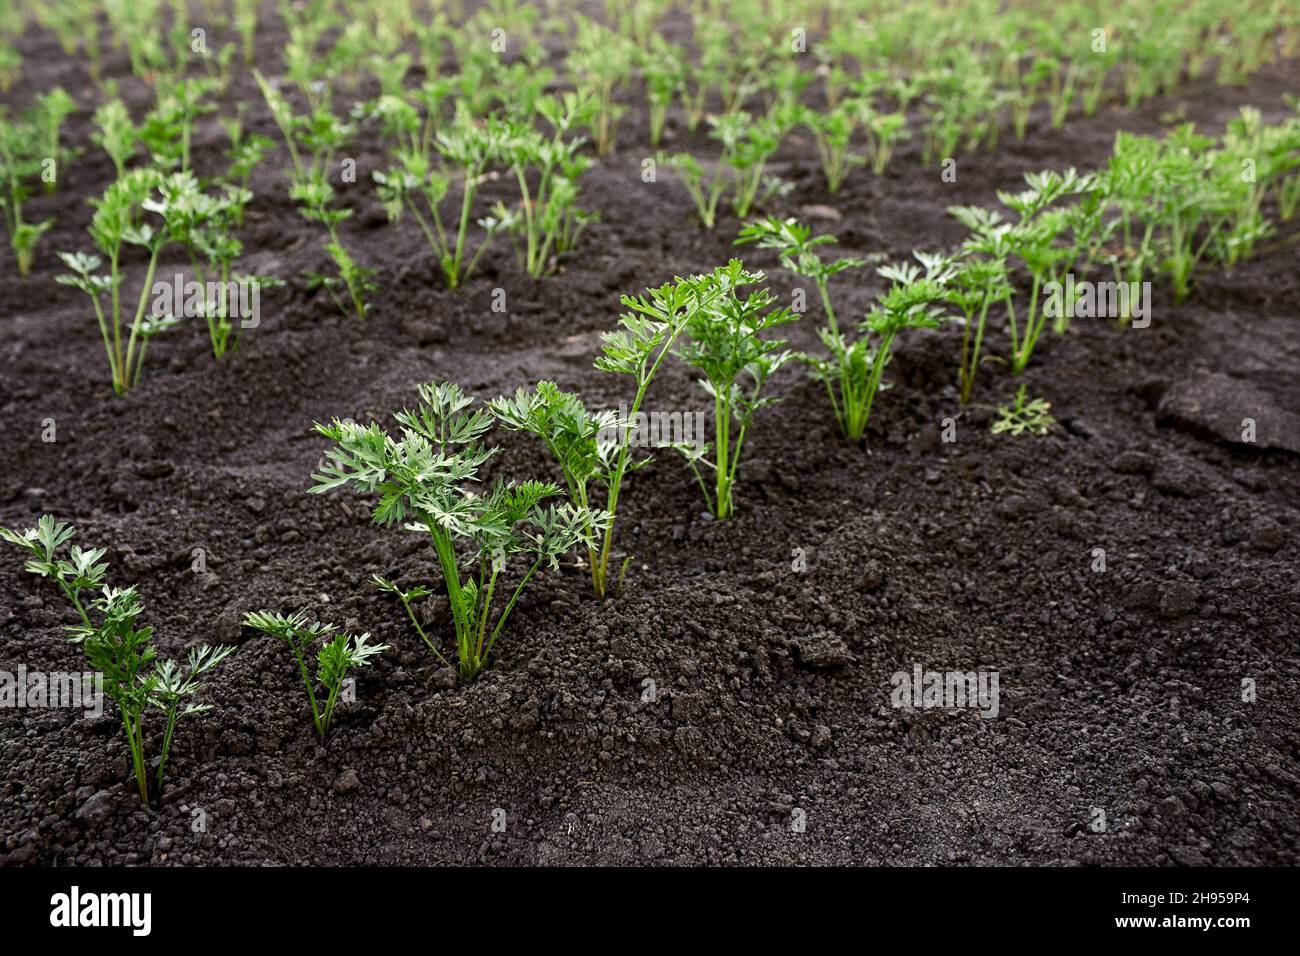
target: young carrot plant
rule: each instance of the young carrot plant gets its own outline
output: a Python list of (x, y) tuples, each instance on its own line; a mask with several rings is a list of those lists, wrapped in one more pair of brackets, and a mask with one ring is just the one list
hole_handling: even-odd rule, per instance
[(1056, 282), (1061, 268), (1068, 262), (1072, 250), (1057, 243), (1064, 229), (1065, 217), (1061, 210), (1049, 210), (1034, 218), (1016, 224), (1005, 234), (1010, 254), (1019, 259), (1031, 277), (1031, 290), (1028, 305), (1019, 322), (1013, 300), (1007, 299), (1008, 327), (1011, 340), (1011, 366), (1013, 374), (1020, 375), (1027, 366), (1048, 319), (1048, 310), (1040, 307), (1040, 295), (1046, 285)]
[(222, 197), (192, 196), (169, 197), (162, 211), (171, 234), (186, 246), (195, 278), (205, 293), (193, 310), (205, 320), (214, 357), (220, 359), (238, 347), (241, 330), (249, 319), (258, 319), (251, 312), (263, 287), (281, 284), (279, 279), (235, 273), (234, 269), (243, 247), (235, 232), (244, 215), (244, 209), (253, 196), (248, 190), (228, 184)]
[(96, 110), (93, 118), (98, 130), (91, 135), (92, 142), (100, 147), (108, 154), (112, 161), (119, 179), (125, 175), (127, 163), (134, 154), (136, 145), (137, 133), (125, 105), (119, 98), (104, 101)]
[(596, 106), (589, 116), (593, 141), (598, 155), (605, 156), (613, 149), (619, 119), (627, 108), (613, 100), (615, 91), (630, 79), (637, 57), (637, 49), (628, 39), (584, 17), (577, 20), (577, 30), (573, 48), (568, 58), (568, 64), (580, 91), (594, 99)]
[(1212, 141), (1195, 133), (1190, 123), (1186, 124), (1170, 134), (1159, 153), (1156, 188), (1148, 198), (1148, 206), (1143, 217), (1154, 224), (1159, 268), (1168, 274), (1176, 302), (1182, 302), (1190, 292), (1195, 269), (1220, 236), (1236, 210), (1243, 212), (1244, 235), (1261, 236), (1271, 228), (1259, 213), (1259, 201), (1263, 196), (1254, 183), (1242, 182), (1239, 165), (1226, 176), (1215, 176)]
[(590, 158), (576, 154), (585, 141), (580, 137), (566, 140), (564, 136), (589, 114), (594, 104), (572, 92), (563, 96), (538, 98), (536, 109), (551, 125), (553, 132), (549, 138), (526, 123), (507, 122), (501, 137), (501, 155), (514, 174), (520, 190), (520, 203), (517, 211), (498, 204), (495, 217), (501, 228), (511, 235), (520, 265), (534, 278), (541, 278), (556, 269), (558, 257), (570, 250), (584, 228), (596, 216), (576, 208), (579, 178), (590, 163)]
[[(1300, 209), (1300, 116), (1294, 116), (1285, 121), (1278, 134), (1277, 151), (1272, 154), (1274, 189), (1281, 221), (1290, 221)], [(1290, 95), (1283, 97), (1293, 109), (1300, 113), (1300, 96)]]
[(685, 89), (687, 72), (681, 50), (663, 39), (661, 35), (653, 34), (647, 52), (642, 54), (641, 69), (646, 85), (651, 146), (658, 148), (661, 142), (669, 108)]
[(198, 678), (214, 668), (235, 650), (235, 646), (225, 645), (211, 647), (205, 644), (189, 650), (184, 666), (168, 659), (155, 667), (156, 686), (151, 702), (164, 712), (164, 733), (155, 780), (158, 791), (162, 790), (166, 765), (177, 725), (182, 718), (207, 712), (213, 708), (211, 704), (186, 703), (202, 686)]
[(351, 215), (352, 209), (335, 207), (336, 193), (328, 178), (337, 152), (353, 137), (353, 127), (339, 119), (331, 110), (327, 99), (317, 93), (310, 114), (298, 115), (283, 94), (272, 86), (260, 72), (253, 70), (254, 76), (288, 149), (293, 167), (289, 197), (297, 203), (304, 218), (324, 226), (329, 237), (324, 248), (335, 266), (336, 275), (309, 274), (309, 289), (324, 289), (342, 313), (364, 319), (369, 309), (369, 299), (375, 290), (374, 271), (359, 264), (343, 243), (339, 233), (339, 225)]
[(245, 66), (251, 68), (254, 61), (254, 42), (256, 34), (259, 0), (233, 0), (233, 7), (232, 16), (233, 24), (240, 37), (242, 55)]
[(480, 180), (489, 167), (500, 159), (503, 148), (501, 124), (497, 123), (476, 124), (465, 110), (460, 110), (450, 126), (436, 135), (434, 145), (446, 163), (460, 174), (462, 189), (460, 210), (453, 235), (445, 227), (440, 209), (451, 187), (451, 177), (435, 168), (428, 154), (415, 149), (398, 147), (392, 155), (397, 164), (384, 172), (376, 171), (373, 176), (390, 221), (398, 221), (404, 209), (410, 211), (434, 253), (449, 289), (460, 288), (468, 278), (501, 225), (496, 219), (480, 220), (486, 232), (476, 251), (466, 261), (467, 243), (472, 209)]
[(1026, 385), (1021, 384), (1012, 403), (997, 407), (997, 418), (990, 427), (993, 434), (1007, 434), (1013, 437), (1020, 437), (1025, 434), (1041, 436), (1048, 434), (1055, 420), (1050, 411), (1051, 405), (1041, 398), (1027, 399)]
[(70, 95), (59, 86), (51, 90), (38, 96), (33, 118), (42, 157), (52, 163), (50, 174), (42, 176), (43, 187), (47, 193), (55, 191), (59, 176), (73, 154), (71, 150), (63, 147), (60, 142), (61, 127), (66, 119), (77, 107)]
[(698, 50), (699, 97), (704, 105), (711, 90), (720, 98), (723, 113), (737, 112), (749, 97), (759, 89), (765, 73), (764, 52), (754, 47), (743, 31), (713, 16), (704, 7), (693, 10), (694, 42)]
[(964, 317), (962, 347), (959, 368), (959, 392), (961, 405), (968, 404), (972, 396), (974, 383), (980, 364), (981, 353), (989, 310), (994, 302), (1008, 302), (1013, 292), (1009, 279), (1006, 260), (1011, 251), (1007, 239), (1011, 226), (1001, 222), (998, 215), (978, 206), (950, 207), (948, 212), (972, 230), (972, 235), (965, 241), (945, 298), (962, 311)]
[(731, 167), (733, 179), (733, 207), (736, 215), (742, 219), (750, 215), (751, 211), (780, 188), (776, 182), (765, 176), (766, 163), (777, 150), (781, 141), (793, 124), (794, 114), (791, 110), (780, 110), (753, 121), (744, 112), (733, 112), (720, 117), (715, 125), (714, 134), (723, 144), (727, 164)]
[(659, 154), (657, 162), (676, 171), (692, 200), (701, 224), (707, 229), (713, 229), (716, 220), (719, 204), (726, 188), (723, 164), (718, 162), (706, 184), (704, 167), (691, 153), (680, 152), (672, 154)]
[(98, 81), (101, 52), (99, 37), (99, 4), (91, 0), (69, 0), (63, 3), (45, 5), (33, 8), (37, 21), (55, 32), (64, 53), (70, 56), (78, 55), (86, 57), (91, 78)]
[(30, 223), (23, 217), (23, 205), (30, 196), (33, 181), (48, 177), (47, 155), (38, 127), (28, 119), (9, 120), (0, 108), (0, 205), (20, 276), (26, 276), (30, 271), (39, 239), (53, 224), (53, 218)]
[(744, 218), (758, 205), (779, 189), (779, 185), (764, 177), (765, 163), (776, 151), (790, 124), (788, 113), (753, 120), (747, 113), (737, 112), (709, 118), (713, 137), (722, 144), (721, 154), (707, 182), (703, 166), (690, 153), (660, 154), (658, 162), (676, 170), (691, 197), (702, 224), (708, 229), (714, 228), (721, 199), (726, 194), (729, 178), (732, 190), (732, 204), (737, 216)]
[(216, 80), (201, 78), (181, 79), (170, 85), (159, 83), (157, 105), (145, 118), (139, 129), (139, 136), (157, 167), (163, 170), (190, 171), (191, 145), (194, 123), (201, 116), (217, 108), (207, 100), (218, 89)]
[[(715, 269), (710, 279), (717, 292), (702, 308), (692, 311), (686, 318), (683, 343), (677, 350), (681, 358), (704, 374), (699, 383), (714, 401), (715, 438), (712, 461), (707, 456), (711, 446), (674, 445), (686, 458), (713, 515), (722, 520), (735, 512), (734, 488), (746, 438), (757, 411), (778, 401), (762, 394), (769, 378), (793, 357), (784, 340), (764, 338), (761, 333), (799, 318), (786, 307), (774, 307), (775, 299), (765, 287), (743, 294), (741, 288), (765, 281), (765, 274), (746, 271), (741, 261), (733, 258), (726, 266)], [(701, 466), (713, 471), (712, 495), (700, 471)]]
[(825, 112), (810, 108), (801, 108), (800, 113), (803, 123), (813, 135), (817, 148), (828, 192), (833, 195), (837, 192), (850, 169), (866, 161), (863, 157), (850, 152), (851, 140), (861, 114), (854, 103), (845, 102)]
[(922, 268), (910, 263), (878, 267), (877, 272), (893, 284), (878, 300), (859, 327), (862, 337), (845, 347), (849, 357), (834, 355), (835, 364), (813, 361), (814, 376), (824, 377), (832, 374), (836, 367), (849, 369), (853, 385), (844, 406), (844, 416), (848, 426), (845, 435), (856, 440), (864, 435), (876, 397), (883, 387), (883, 375), (898, 335), (907, 329), (936, 328), (945, 317), (939, 304), (943, 302), (947, 285), (955, 275), (955, 268), (949, 258), (914, 252)]
[(834, 360), (836, 368), (815, 362), (813, 367), (819, 370), (840, 431), (847, 437), (861, 437), (852, 433), (857, 424), (848, 418), (848, 411), (862, 405), (858, 390), (865, 385), (865, 379), (859, 370), (863, 365), (862, 346), (855, 347), (848, 344), (842, 335), (829, 293), (829, 280), (840, 272), (865, 265), (864, 259), (849, 257), (828, 261), (822, 259), (818, 247), (836, 242), (834, 235), (812, 236), (811, 228), (795, 220), (771, 217), (748, 224), (740, 233), (736, 244), (757, 243), (759, 248), (776, 250), (782, 267), (796, 274), (813, 280), (817, 287), (827, 324), (820, 334)]
[[(316, 424), (316, 431), (338, 445), (327, 452), (327, 462), (314, 477), (313, 494), (351, 485), (360, 493), (380, 493), (371, 513), (378, 525), (399, 525), (428, 534), (438, 557), (454, 626), (459, 675), (471, 681), (485, 665), (495, 643), (528, 582), (544, 564), (556, 569), (559, 557), (605, 528), (605, 516), (571, 505), (543, 505), (545, 500), (561, 493), (556, 485), (536, 481), (514, 482), (499, 481), (486, 493), (474, 493), (463, 486), (476, 480), (479, 467), (498, 450), (481, 443), (493, 420), (487, 409), (469, 410), (472, 400), (454, 382), (420, 386), (418, 407), (394, 415), (402, 430), (400, 439), (387, 434), (379, 425), (336, 420), (328, 425)], [(407, 590), (376, 576), (375, 585), (399, 598), (421, 638), (440, 661), (451, 666), (412, 611), (411, 603), (432, 593), (422, 586)], [(493, 620), (498, 581), (513, 555), (523, 556), (527, 569)], [(467, 552), (467, 557), (458, 556), (458, 545)]]
[[(632, 376), (635, 389), (626, 420), (613, 412), (589, 413), (577, 394), (562, 392), (554, 383), (541, 381), (532, 392), (519, 388), (513, 398), (501, 397), (490, 404), (491, 411), (506, 428), (534, 434), (544, 441), (563, 473), (570, 502), (584, 514), (602, 514), (604, 527), (586, 527), (588, 560), (595, 595), (601, 599), (620, 590), (631, 556), (624, 558), (616, 580), (611, 582), (609, 568), (613, 548), (615, 524), (625, 478), (651, 460), (649, 456), (635, 458), (632, 451), (633, 429), (653, 379), (694, 313), (706, 308), (722, 293), (711, 275), (675, 279), (640, 296), (623, 296), (620, 301), (629, 311), (620, 316), (620, 328), (603, 334), (602, 356), (595, 361), (598, 370)], [(590, 510), (598, 488), (604, 488), (605, 506), (603, 514)]]
[(1118, 211), (1117, 237), (1120, 241), (1119, 246), (1105, 255), (1106, 261), (1112, 266), (1117, 281), (1142, 282), (1146, 271), (1158, 264), (1158, 253), (1155, 243), (1156, 222), (1142, 224), (1142, 217), (1156, 192), (1159, 145), (1154, 139), (1120, 131), (1117, 135), (1106, 170), (1098, 175), (1097, 184), (1109, 206)]
[[(225, 179), (233, 191), (238, 190), (240, 194), (251, 196), (250, 185), (253, 170), (262, 162), (274, 144), (269, 138), (256, 134), (251, 134), (243, 127), (242, 113), (232, 118), (223, 118), (222, 122), (231, 141), (230, 149), (226, 153), (226, 158), (230, 161)], [(236, 208), (235, 227), (242, 227), (244, 223), (244, 203)]]
[(867, 140), (868, 148), (867, 153), (873, 173), (882, 176), (892, 158), (897, 145), (911, 135), (906, 124), (906, 114), (900, 111), (886, 112), (876, 109), (869, 100), (863, 99), (855, 103), (860, 115), (860, 122)]
[[(1287, 173), (1300, 165), (1300, 128), (1293, 122), (1265, 125), (1258, 109), (1244, 106), (1238, 115), (1228, 122), (1220, 149), (1202, 156), (1202, 169), (1207, 163), (1218, 167), (1214, 178), (1224, 218), (1223, 234), (1214, 237), (1215, 255), (1229, 267), (1252, 255), (1256, 244), (1273, 233), (1274, 227), (1262, 212), (1263, 201), (1270, 187)], [(1295, 197), (1278, 190), (1279, 216), (1284, 221), (1294, 214)], [(1194, 154), (1197, 145), (1208, 147), (1209, 141), (1199, 139), (1185, 151)]]
[[(378, 287), (373, 280), (375, 270), (359, 265), (342, 241), (337, 227), (353, 213), (350, 208), (335, 207), (335, 190), (323, 176), (313, 176), (293, 181), (290, 188), (290, 196), (300, 207), (301, 214), (307, 219), (325, 226), (329, 238), (324, 247), (337, 269), (335, 277), (313, 272), (308, 277), (308, 289), (324, 289), (341, 313), (364, 320), (370, 308), (370, 298)], [(340, 287), (348, 298), (345, 303)]]
[(20, 533), (0, 527), (0, 538), (29, 552), (25, 570), (54, 582), (76, 612), (81, 623), (68, 629), (72, 641), (80, 645), (105, 695), (117, 705), (127, 739), (136, 786), (142, 803), (149, 803), (144, 716), (151, 706), (162, 711), (164, 720), (163, 740), (155, 781), (158, 795), (162, 792), (166, 764), (179, 720), (211, 709), (211, 705), (185, 703), (202, 688), (198, 679), (221, 663), (235, 647), (203, 645), (190, 651), (185, 666), (170, 660), (159, 662), (152, 642), (153, 628), (136, 626), (142, 608), (136, 588), (117, 589), (103, 584), (109, 566), (102, 559), (106, 549), (85, 550), (73, 543), (64, 558), (59, 551), (75, 537), (74, 527), (43, 514), (35, 527)]
[[(612, 486), (621, 483), (619, 430), (624, 424), (614, 412), (590, 413), (576, 393), (562, 392), (554, 382), (540, 381), (532, 392), (520, 387), (513, 397), (501, 396), (488, 404), (491, 412), (501, 424), (512, 430), (528, 432), (542, 439), (560, 467), (570, 502), (585, 514), (593, 514), (590, 505), (599, 492), (596, 486), (605, 486), (607, 502), (613, 497), (616, 508), (617, 498)], [(602, 553), (598, 529), (588, 526), (586, 548), (595, 594), (602, 599), (606, 596), (605, 571), (608, 559)], [(631, 471), (649, 459), (623, 463), (623, 473)], [(611, 590), (618, 591), (627, 565), (625, 561), (617, 583)], [(610, 517), (608, 524), (612, 541), (613, 511), (605, 511)]]
[[(1065, 228), (1072, 239), (1072, 248), (1069, 258), (1074, 264), (1072, 268), (1079, 275), (1089, 275), (1113, 239), (1119, 224), (1118, 219), (1112, 215), (1100, 177), (1095, 180), (1095, 188), (1083, 194), (1073, 203), (1063, 207)], [(1058, 327), (1057, 331), (1064, 331), (1064, 327)]]
[[(58, 282), (81, 289), (91, 298), (108, 358), (113, 389), (120, 395), (138, 384), (149, 343), (155, 335), (178, 324), (179, 318), (170, 314), (158, 316), (146, 311), (159, 255), (172, 238), (166, 227), (143, 222), (144, 212), (160, 213), (163, 207), (154, 193), (163, 189), (164, 177), (153, 169), (132, 170), (109, 186), (101, 199), (92, 201), (95, 211), (89, 231), (97, 250), (108, 260), (108, 274), (97, 273), (104, 260), (94, 254), (59, 252), (60, 257), (71, 273), (57, 277)], [(122, 260), (127, 246), (141, 246), (150, 257), (137, 297), (135, 311), (127, 326), (123, 291), (126, 278)]]
[[(390, 649), (389, 645), (369, 643), (369, 633), (355, 636), (336, 631), (335, 625), (309, 622), (305, 610), (287, 616), (278, 612), (260, 611), (246, 613), (243, 624), (282, 641), (293, 655), (307, 692), (315, 730), (323, 738), (330, 730), (344, 681), (351, 670), (370, 665), (370, 659)], [(314, 680), (309, 673), (306, 661), (317, 641), (325, 641), (316, 652), (316, 667)], [(317, 684), (322, 689), (319, 697), (316, 691)]]
[(22, 57), (15, 44), (6, 36), (0, 34), (0, 92), (7, 92), (21, 73)]
[(1006, 231), (1005, 238), (1008, 252), (1021, 260), (1032, 278), (1030, 301), (1021, 326), (1011, 299), (1007, 298), (1008, 322), (1012, 350), (1011, 365), (1014, 374), (1020, 375), (1027, 366), (1048, 318), (1047, 310), (1039, 308), (1039, 297), (1045, 285), (1056, 281), (1060, 270), (1072, 257), (1072, 249), (1060, 242), (1070, 217), (1063, 209), (1051, 207), (1061, 199), (1087, 193), (1096, 188), (1096, 178), (1091, 174), (1080, 175), (1071, 167), (1062, 174), (1051, 170), (1024, 174), (1028, 188), (1018, 193), (998, 192), (999, 200), (1019, 214), (1019, 222)]

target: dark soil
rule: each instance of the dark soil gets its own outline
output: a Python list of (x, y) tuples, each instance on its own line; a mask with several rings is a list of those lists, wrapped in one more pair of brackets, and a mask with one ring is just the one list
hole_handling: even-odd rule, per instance
[[(503, 241), (464, 292), (447, 293), (414, 223), (387, 226), (367, 180), (384, 158), (367, 135), (345, 237), (379, 276), (373, 315), (362, 325), (306, 291), (300, 273), (325, 267), (320, 235), (288, 202), (283, 154), (258, 170), (246, 240), (249, 270), (286, 277), (236, 354), (216, 364), (193, 323), (156, 342), (140, 388), (113, 398), (101, 343), (83, 294), (55, 283), (55, 250), (87, 248), (88, 205), (111, 178), (109, 159), (88, 144), (93, 85), (47, 32), (29, 33), (23, 82), (2, 99), (13, 108), (57, 81), (79, 100), (71, 140), (86, 147), (55, 196), (33, 203), (33, 217), (57, 215), (31, 278), (18, 280), (4, 254), (0, 398), (0, 524), (26, 528), (43, 511), (76, 523), (82, 543), (108, 546), (114, 584), (138, 583), (165, 656), (207, 641), (241, 645), (207, 685), (213, 712), (181, 725), (161, 805), (145, 810), (131, 797), (121, 724), (64, 710), (0, 710), (0, 859), (9, 863), (325, 863), (1296, 864), (1300, 835), (1297, 771), (1300, 473), (1292, 435), (1250, 446), (1232, 442), (1161, 400), (1201, 376), (1246, 385), (1261, 434), (1300, 407), (1300, 244), (1271, 243), (1229, 275), (1207, 269), (1190, 301), (1178, 307), (1157, 291), (1151, 328), (1122, 330), (1088, 319), (1044, 340), (1025, 380), (1052, 404), (1060, 426), (1043, 439), (991, 436), (992, 410), (1016, 389), (1004, 367), (984, 367), (973, 407), (959, 411), (954, 388), (957, 327), (903, 341), (862, 446), (839, 440), (820, 389), (792, 370), (773, 385), (785, 401), (760, 415), (744, 465), (735, 520), (707, 521), (687, 471), (667, 456), (637, 474), (626, 493), (619, 542), (635, 556), (623, 595), (602, 605), (572, 564), (532, 584), (482, 678), (467, 686), (439, 667), (371, 576), (437, 585), (436, 560), (424, 537), (375, 527), (358, 498), (304, 494), (325, 445), (309, 425), (334, 416), (386, 420), (427, 380), (453, 378), (484, 399), (548, 377), (583, 394), (590, 408), (618, 407), (627, 381), (592, 369), (600, 331), (615, 325), (618, 296), (726, 261), (736, 222), (703, 232), (671, 172), (644, 184), (645, 116), (634, 108), (621, 124), (618, 150), (588, 173), (583, 204), (603, 215), (558, 277), (525, 280)], [(1133, 111), (1116, 108), (959, 161), (957, 183), (944, 183), (909, 144), (881, 179), (858, 170), (836, 198), (826, 195), (811, 142), (792, 136), (775, 167), (797, 186), (777, 210), (810, 218), (858, 254), (946, 248), (962, 237), (947, 205), (989, 203), (1031, 169), (1103, 164), (1117, 129), (1155, 133), (1177, 116), (1216, 134), (1243, 103), (1280, 119), (1283, 92), (1300, 88), (1300, 65), (1291, 61), (1232, 89), (1203, 84)], [(324, 743), (312, 732), (303, 689), (285, 649), (238, 626), (245, 610), (302, 608), (396, 646), (366, 671)], [(70, 617), (53, 587), (22, 572), (15, 548), (0, 561), (0, 669), (74, 670), (82, 659), (60, 630)], [(891, 708), (890, 674), (924, 668), (1000, 672), (1000, 714)], [(539, 443), (505, 433), (489, 475), (553, 476)], [(677, 364), (656, 380), (649, 405), (666, 409), (705, 407), (687, 369)], [(861, 314), (883, 282), (866, 269), (836, 287), (841, 316)], [(222, 169), (223, 133), (214, 118), (196, 133), (199, 171)], [(253, 127), (275, 134), (253, 83), (241, 72), (227, 100), (249, 102)], [(118, 55), (108, 65), (137, 116), (151, 96)], [(797, 283), (764, 253), (743, 250), (784, 296)], [(261, 68), (278, 73), (278, 27), (259, 33)], [(789, 334), (800, 348), (817, 343), (811, 314)], [(707, 146), (673, 122), (674, 145)], [(207, 552), (208, 573), (191, 571), (193, 548)], [(940, 441), (947, 416), (956, 417), (957, 442)], [(493, 289), (505, 289), (507, 313), (491, 311)], [(57, 443), (42, 442), (44, 420), (56, 421)], [(1244, 678), (1256, 681), (1257, 701), (1242, 701)]]

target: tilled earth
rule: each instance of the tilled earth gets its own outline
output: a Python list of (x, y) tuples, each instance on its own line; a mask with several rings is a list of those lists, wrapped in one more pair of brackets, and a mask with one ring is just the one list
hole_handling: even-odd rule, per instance
[[(121, 723), (62, 710), (0, 710), (0, 861), (12, 864), (581, 864), (1296, 864), (1300, 837), (1297, 767), (1300, 479), (1300, 244), (1272, 241), (1229, 275), (1209, 268), (1181, 307), (1157, 291), (1151, 328), (1120, 330), (1091, 319), (1044, 340), (1025, 379), (1060, 420), (1049, 438), (991, 436), (992, 410), (1016, 389), (1004, 367), (984, 367), (973, 407), (959, 411), (953, 384), (960, 330), (913, 335), (901, 345), (863, 445), (838, 439), (820, 388), (791, 370), (773, 384), (783, 403), (761, 413), (746, 452), (735, 520), (710, 522), (685, 467), (666, 455), (635, 475), (625, 495), (618, 540), (634, 558), (622, 596), (601, 605), (572, 562), (530, 585), (482, 678), (466, 686), (439, 667), (371, 576), (437, 585), (436, 561), (424, 537), (374, 526), (359, 498), (304, 494), (326, 443), (309, 432), (313, 419), (387, 419), (427, 380), (453, 378), (484, 399), (550, 377), (600, 409), (627, 400), (626, 380), (592, 369), (600, 331), (615, 325), (618, 295), (725, 262), (738, 223), (726, 218), (712, 235), (692, 223), (689, 197), (669, 172), (642, 183), (646, 117), (634, 108), (622, 122), (618, 150), (588, 173), (583, 202), (603, 215), (558, 277), (524, 279), (502, 241), (464, 292), (446, 293), (415, 224), (388, 225), (367, 181), (385, 158), (364, 135), (345, 236), (380, 282), (371, 319), (343, 319), (297, 276), (325, 265), (319, 235), (289, 204), (281, 152), (257, 172), (246, 242), (248, 270), (286, 277), (236, 354), (216, 364), (193, 322), (156, 342), (140, 388), (113, 398), (96, 325), (82, 293), (56, 284), (55, 250), (87, 248), (88, 205), (111, 178), (109, 159), (89, 145), (89, 108), (68, 127), (84, 150), (55, 196), (34, 201), (31, 216), (58, 215), (31, 278), (18, 280), (5, 254), (0, 393), (0, 523), (26, 528), (44, 511), (76, 523), (83, 544), (108, 546), (111, 582), (138, 584), (164, 656), (206, 641), (240, 645), (206, 687), (213, 712), (181, 724), (161, 805), (145, 810), (131, 797)], [(883, 178), (858, 170), (835, 198), (825, 194), (811, 141), (792, 135), (773, 167), (796, 186), (775, 210), (809, 219), (858, 255), (949, 248), (962, 237), (947, 205), (988, 203), (1032, 169), (1103, 164), (1117, 129), (1154, 133), (1185, 118), (1214, 134), (1245, 103), (1278, 120), (1300, 73), (1291, 61), (1230, 89), (1201, 84), (1133, 111), (1115, 108), (1052, 132), (1037, 114), (1028, 140), (959, 160), (957, 182), (947, 184), (906, 145)], [(365, 671), (325, 742), (312, 732), (303, 688), (285, 648), (238, 626), (247, 609), (299, 609), (396, 646)], [(63, 600), (7, 547), (0, 565), (0, 671), (80, 668)], [(891, 674), (922, 669), (998, 671), (999, 715), (891, 707)], [(55, 82), (93, 105), (91, 81), (47, 33), (30, 33), (24, 81), (2, 99), (13, 108)], [(503, 433), (487, 476), (556, 477), (538, 442)], [(650, 408), (705, 408), (702, 393), (679, 364), (655, 381)], [(863, 269), (835, 288), (841, 316), (861, 314), (883, 282)], [(222, 169), (223, 132), (213, 119), (195, 134), (199, 171)], [(253, 128), (275, 134), (254, 85), (241, 74), (225, 103), (248, 101)], [(120, 57), (108, 64), (137, 115), (151, 98)], [(742, 250), (784, 296), (798, 283), (765, 253)], [(259, 37), (259, 63), (278, 73), (279, 36), (269, 27)], [(815, 348), (817, 317), (786, 327), (795, 346)], [(672, 146), (708, 150), (671, 118)], [(435, 599), (423, 610), (445, 638), (445, 608)], [(1257, 420), (1258, 442), (1240, 442), (1241, 419)], [(487, 199), (510, 197), (506, 181), (487, 185)], [(492, 311), (493, 290), (504, 289), (507, 311)], [(953, 416), (957, 441), (940, 438)]]

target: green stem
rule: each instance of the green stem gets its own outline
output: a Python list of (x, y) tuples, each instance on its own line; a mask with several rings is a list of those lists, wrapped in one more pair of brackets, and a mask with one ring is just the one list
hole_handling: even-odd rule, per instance
[(510, 599), (499, 618), (493, 630), (490, 638), (479, 659), (479, 668), (487, 660), (495, 641), (526, 585), (541, 564), (543, 559), (539, 558), (528, 570), (521, 581), (512, 594)]
[(138, 380), (139, 375), (137, 370), (133, 376), (133, 361), (138, 333), (155, 272), (159, 255), (163, 245), (160, 241), (152, 251), (143, 286), (140, 293), (134, 318), (131, 326), (125, 362), (123, 370), (128, 379)]
[(313, 683), (308, 673), (301, 649), (297, 644), (291, 643), (290, 645), (296, 660), (307, 691), (312, 712), (313, 722), (319, 734), (324, 737), (325, 730), (321, 722), (321, 716), (313, 687)]
[(491, 605), (492, 596), (497, 578), (500, 570), (494, 565), (492, 573), (482, 600), (482, 607), (478, 632), (478, 638), (475, 650), (475, 657), (482, 661), (483, 643), (486, 633), (488, 617)]
[(129, 716), (124, 711), (123, 722), (133, 763), (133, 768), (138, 790), (143, 804), (148, 805), (149, 801), (143, 751), (143, 746), (140, 733), (141, 729), (138, 721), (133, 724)]
[(716, 501), (715, 515), (719, 520), (728, 517), (731, 512), (730, 472), (728, 465), (730, 420), (730, 402), (721, 400), (721, 391), (715, 386), (715, 430), (716, 450), (715, 479)]
[(441, 662), (446, 666), (451, 667), (450, 662), (441, 654), (433, 643), (429, 638), (421, 625), (405, 595), (399, 593), (399, 596), (408, 615), (417, 632), (423, 641)]
[(321, 735), (327, 733), (332, 723), (332, 718), (340, 691), (342, 684), (341, 678), (335, 685), (329, 688), (329, 692), (324, 710), (322, 715), (321, 728)]
[(164, 776), (165, 765), (167, 761), (177, 720), (177, 711), (178, 701), (174, 701), (167, 709), (167, 721), (164, 739), (160, 754), (160, 762), (156, 776), (156, 783), (159, 796), (161, 798)]
[(873, 358), (870, 375), (865, 392), (865, 399), (860, 423), (856, 423), (857, 429), (854, 438), (861, 438), (868, 423), (875, 397), (878, 392), (884, 369), (887, 363), (892, 343), (896, 333), (891, 332), (887, 334)]
[(467, 167), (466, 171), (462, 202), (453, 267), (453, 271), (457, 278), (456, 285), (460, 283), (462, 277), (460, 269), (474, 193), (473, 181), (478, 177), (474, 170)]

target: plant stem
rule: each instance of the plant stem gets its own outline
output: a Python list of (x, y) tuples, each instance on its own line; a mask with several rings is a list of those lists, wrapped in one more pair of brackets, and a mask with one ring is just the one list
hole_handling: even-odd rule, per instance
[(314, 725), (320, 735), (324, 736), (326, 728), (322, 726), (321, 717), (314, 691), (312, 682), (302, 655), (301, 647), (295, 643), (289, 642), (306, 687), (312, 711)]
[(166, 709), (167, 719), (164, 739), (160, 755), (160, 761), (156, 776), (156, 783), (159, 796), (161, 798), (164, 776), (164, 770), (168, 757), (177, 720), (177, 710), (178, 702), (174, 702)]
[(158, 242), (152, 251), (144, 282), (140, 293), (134, 318), (131, 327), (125, 362), (123, 370), (129, 380), (133, 378), (138, 381), (139, 372), (132, 376), (134, 349), (149, 292), (152, 284), (162, 243)]

